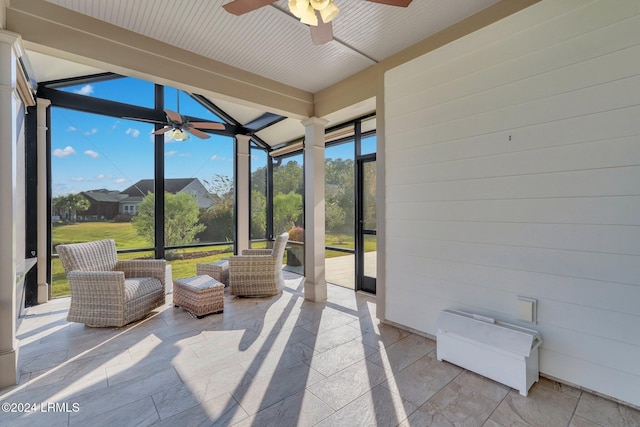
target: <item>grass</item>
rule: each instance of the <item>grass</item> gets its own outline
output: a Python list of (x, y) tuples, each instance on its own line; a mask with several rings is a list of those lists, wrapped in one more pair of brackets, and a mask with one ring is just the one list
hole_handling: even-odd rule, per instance
[(52, 229), (52, 240), (54, 248), (57, 244), (66, 243), (75, 243), (106, 239), (114, 239), (116, 243), (117, 248), (122, 249), (142, 248), (154, 246), (138, 235), (130, 222), (119, 223), (105, 222), (87, 222), (64, 225), (55, 225)]
[[(53, 246), (63, 243), (77, 243), (104, 239), (109, 238), (115, 240), (118, 249), (128, 249), (143, 248), (151, 246), (148, 242), (138, 236), (131, 223), (90, 222), (65, 225), (55, 224), (52, 230), (52, 236)], [(192, 248), (176, 251), (180, 254), (186, 255), (186, 259), (176, 259), (166, 262), (172, 266), (172, 277), (186, 277), (195, 275), (196, 263), (210, 263), (232, 255), (232, 246), (228, 245), (199, 248)], [(52, 258), (52, 297), (66, 296), (70, 294), (69, 285), (62, 264), (58, 258)], [(352, 235), (326, 235), (326, 245), (347, 248), (353, 248), (355, 243)], [(119, 259), (152, 258), (154, 252), (144, 251), (142, 252), (119, 254)], [(376, 251), (375, 239), (367, 238), (365, 242), (365, 252)], [(327, 258), (345, 255), (342, 252), (326, 251)], [(252, 247), (265, 247), (266, 243), (262, 242)]]

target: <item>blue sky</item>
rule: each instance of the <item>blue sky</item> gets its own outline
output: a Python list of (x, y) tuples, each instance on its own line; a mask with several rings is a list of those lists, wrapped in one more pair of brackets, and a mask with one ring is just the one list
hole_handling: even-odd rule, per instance
[[(142, 179), (153, 179), (153, 124), (86, 113), (56, 107), (52, 109), (51, 139), (52, 143), (52, 191), (54, 196), (101, 188), (120, 191)], [(166, 135), (164, 148), (165, 158), (165, 177), (170, 178), (196, 177), (202, 181), (209, 180), (217, 174), (233, 177), (233, 139), (212, 134), (210, 139), (203, 140), (193, 136), (185, 141), (175, 141)], [(132, 78), (126, 78), (67, 88), (65, 90), (89, 96), (153, 108), (153, 84)], [(183, 93), (180, 97), (179, 111), (183, 114), (215, 121), (220, 119)], [(328, 151), (332, 157), (353, 158), (352, 144), (341, 147), (335, 147)], [(168, 109), (178, 111), (176, 89), (165, 88), (165, 104)], [(260, 160), (253, 158), (252, 169), (263, 166), (265, 157), (260, 155)], [(300, 156), (293, 157), (301, 163)]]
[[(93, 189), (106, 188), (112, 190), (122, 190), (140, 180), (153, 178), (153, 124), (137, 121), (113, 118), (59, 108), (52, 108), (52, 176), (54, 196)], [(233, 176), (233, 139), (212, 135), (210, 139), (202, 140), (192, 136), (185, 141), (176, 141), (167, 136), (165, 140), (165, 174), (167, 178), (197, 177), (201, 179), (209, 179), (216, 174)], [(153, 85), (147, 82), (128, 78), (69, 88), (65, 90), (86, 95), (149, 107), (153, 107)], [(210, 120), (220, 120), (215, 116), (182, 93), (180, 100), (180, 112)], [(165, 95), (167, 108), (177, 110), (175, 89), (167, 88)]]

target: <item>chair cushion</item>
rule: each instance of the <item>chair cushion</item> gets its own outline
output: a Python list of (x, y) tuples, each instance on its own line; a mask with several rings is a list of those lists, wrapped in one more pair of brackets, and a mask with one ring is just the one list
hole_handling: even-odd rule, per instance
[(124, 295), (125, 302), (133, 300), (141, 297), (145, 297), (150, 295), (157, 291), (161, 291), (164, 292), (164, 288), (159, 279), (151, 277), (145, 277), (141, 278), (129, 278), (125, 279), (125, 297)]

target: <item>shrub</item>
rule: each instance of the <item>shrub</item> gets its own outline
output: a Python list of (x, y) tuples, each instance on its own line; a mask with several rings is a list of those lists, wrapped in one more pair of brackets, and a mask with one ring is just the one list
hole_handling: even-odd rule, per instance
[(131, 222), (132, 218), (132, 215), (130, 214), (119, 214), (115, 216), (113, 220), (114, 222), (119, 223)]
[(288, 232), (289, 234), (289, 240), (299, 242), (304, 242), (304, 229), (300, 227), (294, 225)]

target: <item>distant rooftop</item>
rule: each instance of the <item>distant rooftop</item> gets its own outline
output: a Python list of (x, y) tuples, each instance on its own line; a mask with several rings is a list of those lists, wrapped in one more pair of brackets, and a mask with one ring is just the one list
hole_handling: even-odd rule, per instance
[[(150, 193), (154, 193), (154, 179), (143, 179), (124, 190), (120, 193), (133, 197), (143, 197)], [(176, 178), (174, 179), (165, 179), (165, 191), (174, 194), (179, 192), (185, 188), (188, 185), (198, 178)]]

